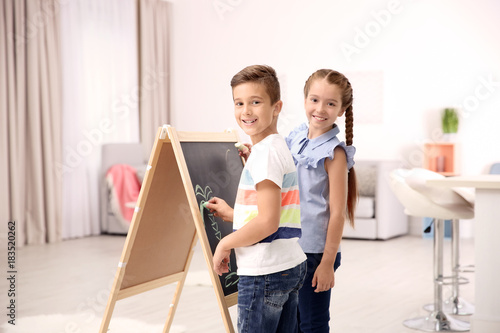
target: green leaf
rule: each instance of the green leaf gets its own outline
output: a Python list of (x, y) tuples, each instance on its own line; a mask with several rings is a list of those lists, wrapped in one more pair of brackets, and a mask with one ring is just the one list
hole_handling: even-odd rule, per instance
[(442, 114), (442, 127), (443, 133), (456, 133), (458, 130), (458, 126), (459, 120), (458, 115), (455, 109), (451, 108), (446, 108)]

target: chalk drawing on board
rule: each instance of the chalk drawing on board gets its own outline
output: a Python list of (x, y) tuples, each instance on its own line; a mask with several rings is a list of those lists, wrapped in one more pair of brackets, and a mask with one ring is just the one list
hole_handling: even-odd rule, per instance
[[(205, 221), (205, 216), (207, 216), (209, 221), (210, 226), (211, 226), (215, 236), (219, 241), (222, 239), (222, 234), (220, 230), (217, 222), (213, 213), (209, 213), (204, 208), (203, 204), (207, 202), (214, 196), (212, 189), (208, 186), (203, 187), (197, 184), (195, 187), (195, 193), (197, 197), (201, 197), (202, 199), (200, 202), (199, 207), (202, 218), (204, 225), (207, 225), (207, 221)], [(225, 289), (238, 284), (239, 278), (236, 272), (234, 272), (231, 266), (231, 262), (228, 262), (229, 271), (224, 277), (224, 283)]]
[[(212, 191), (210, 187), (208, 186), (204, 187), (203, 189), (200, 185), (196, 185), (195, 188), (195, 193), (198, 198), (199, 195), (202, 199), (200, 202), (199, 207), (203, 222), (206, 226), (204, 207), (204, 204), (209, 201), (211, 197), (213, 197)], [(215, 237), (220, 241), (222, 238), (221, 232), (218, 227), (218, 223), (216, 222), (214, 218), (213, 213), (208, 213), (208, 216), (210, 221), (210, 225), (215, 233)]]

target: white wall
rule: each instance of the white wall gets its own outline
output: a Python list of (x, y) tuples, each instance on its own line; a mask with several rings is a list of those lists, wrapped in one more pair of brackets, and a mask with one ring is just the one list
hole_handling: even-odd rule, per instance
[(172, 125), (180, 130), (197, 131), (218, 131), (237, 126), (234, 120), (231, 93), (229, 82), (233, 75), (247, 65), (264, 63), (273, 66), (278, 72), (282, 86), (284, 108), (280, 122), (280, 131), (285, 135), (296, 125), (304, 120), (302, 91), (304, 82), (313, 71), (320, 68), (331, 68), (344, 72), (383, 71), (383, 116), (378, 123), (366, 123), (366, 119), (355, 118), (355, 145), (360, 159), (393, 158), (403, 159), (410, 166), (420, 166), (422, 158), (421, 145), (426, 140), (439, 140), (440, 122), (439, 113), (444, 107), (459, 106), (462, 113), (458, 140), (461, 144), (461, 173), (482, 173), (491, 162), (500, 160), (500, 85), (500, 20), (496, 19), (500, 11), (500, 2), (493, 0), (468, 1), (394, 0), (359, 1), (321, 0), (312, 1), (298, 0), (169, 0), (172, 4), (171, 85)]

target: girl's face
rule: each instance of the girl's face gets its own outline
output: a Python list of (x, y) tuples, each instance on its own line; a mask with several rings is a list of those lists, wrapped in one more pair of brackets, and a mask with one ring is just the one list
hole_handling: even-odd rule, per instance
[(345, 110), (342, 106), (341, 91), (337, 85), (330, 84), (324, 79), (316, 79), (311, 84), (308, 95), (305, 99), (305, 109), (309, 124), (309, 138), (311, 139), (319, 136), (330, 130), (338, 117), (343, 115)]

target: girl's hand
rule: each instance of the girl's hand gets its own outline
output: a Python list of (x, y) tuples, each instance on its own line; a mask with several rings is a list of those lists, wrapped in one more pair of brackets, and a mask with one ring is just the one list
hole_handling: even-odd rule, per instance
[(223, 221), (227, 221), (231, 222), (233, 221), (233, 217), (234, 211), (223, 199), (216, 197), (214, 197), (210, 199), (206, 205), (206, 208), (217, 217), (221, 217)]
[(313, 276), (312, 283), (312, 287), (316, 287), (315, 291), (316, 293), (329, 290), (329, 289), (333, 288), (335, 284), (335, 280), (334, 271), (333, 265), (323, 264), (325, 263), (320, 263), (317, 268)]
[(213, 256), (213, 260), (214, 270), (220, 277), (223, 273), (228, 273), (229, 271), (229, 266), (231, 249), (225, 249), (223, 244), (223, 240), (221, 240), (217, 246), (215, 252)]

